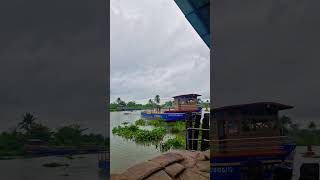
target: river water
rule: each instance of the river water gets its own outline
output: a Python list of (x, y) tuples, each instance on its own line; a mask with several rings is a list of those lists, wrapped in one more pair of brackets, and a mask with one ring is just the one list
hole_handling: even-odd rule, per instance
[[(5, 160), (0, 160), (0, 179), (3, 180), (66, 180), (74, 179), (81, 180), (104, 180), (108, 179), (104, 174), (99, 173), (97, 155), (95, 154), (91, 154), (87, 155), (78, 155), (74, 156), (74, 159), (68, 159), (65, 157), (60, 157), (52, 156), (48, 157), (30, 158), (21, 159)], [(42, 165), (46, 163), (51, 163), (53, 162), (61, 163), (65, 164), (65, 163), (69, 164), (69, 167), (43, 167)]]
[(135, 111), (131, 112), (110, 112), (110, 127), (111, 125), (110, 134), (110, 163), (111, 161), (110, 173), (120, 173), (122, 172), (131, 166), (143, 161), (144, 161), (161, 154), (161, 151), (154, 145), (147, 145), (137, 144), (134, 142), (112, 134), (112, 128), (122, 124), (123, 122), (127, 122), (132, 123), (140, 118), (140, 111)]

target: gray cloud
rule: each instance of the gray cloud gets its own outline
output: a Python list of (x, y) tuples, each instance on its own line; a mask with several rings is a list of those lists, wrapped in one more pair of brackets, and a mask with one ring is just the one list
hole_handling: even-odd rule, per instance
[(295, 119), (301, 123), (305, 120), (318, 120), (320, 116), (320, 105), (319, 98), (320, 84), (318, 79), (319, 75), (319, 43), (320, 37), (318, 33), (320, 29), (320, 14), (318, 10), (320, 3), (317, 1), (290, 0), (278, 1), (254, 1), (250, 0), (238, 2), (233, 0), (215, 1), (215, 11), (214, 16), (215, 22), (214, 27), (216, 54), (212, 57), (213, 69), (212, 70), (214, 77), (212, 86), (214, 91), (213, 98), (217, 106), (240, 103), (260, 101), (273, 101), (289, 104), (295, 106), (295, 110), (288, 111)]
[(58, 126), (64, 123), (77, 122), (94, 130), (102, 124), (106, 124), (105, 129), (101, 128), (98, 131), (107, 133), (106, 102), (107, 60), (106, 37), (106, 5), (104, 1), (87, 1), (83, 0), (69, 1), (45, 1), (36, 0), (32, 1), (1, 1), (0, 6), (1, 38), (0, 47), (0, 120), (3, 125), (2, 129), (13, 126), (21, 117), (22, 113), (30, 111), (35, 113), (41, 121), (53, 126)]
[(181, 11), (173, 1), (162, 0), (156, 1), (139, 0), (137, 1), (121, 1), (111, 0), (111, 33), (111, 101), (113, 101), (118, 97), (128, 100), (139, 100), (151, 98), (158, 94), (162, 97), (169, 98), (177, 94), (190, 93), (198, 93), (202, 94), (204, 98), (209, 98), (210, 79), (209, 78), (210, 69), (209, 50), (195, 31), (185, 18)]

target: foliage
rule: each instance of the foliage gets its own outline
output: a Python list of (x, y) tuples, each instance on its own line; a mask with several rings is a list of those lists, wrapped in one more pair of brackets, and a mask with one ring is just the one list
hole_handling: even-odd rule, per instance
[(145, 126), (146, 124), (145, 120), (141, 119), (140, 119), (136, 121), (135, 120), (135, 125), (138, 126)]
[(300, 146), (313, 145), (320, 145), (320, 130), (315, 130), (301, 129), (303, 130), (291, 131), (291, 133), (290, 133), (295, 143)]
[(175, 138), (171, 138), (160, 144), (160, 147), (161, 151), (167, 151), (173, 149), (181, 149), (185, 148), (185, 140), (184, 138), (180, 136), (176, 136)]
[(162, 108), (171, 108), (173, 104), (172, 101), (166, 101), (164, 104), (160, 105), (160, 96), (158, 95), (156, 95), (154, 99), (155, 100), (149, 99), (148, 102), (145, 104), (138, 104), (134, 101), (130, 101), (126, 103), (127, 102), (123, 101), (120, 97), (117, 98), (115, 102), (111, 102), (109, 106), (109, 111), (114, 112), (114, 111), (118, 111), (119, 106), (121, 106), (121, 108), (128, 109), (138, 109), (142, 110), (147, 109), (156, 109), (160, 110)]
[[(118, 109), (119, 107), (127, 109), (145, 109), (152, 108), (146, 105), (138, 104), (134, 101), (130, 101), (127, 103), (124, 101), (123, 101), (119, 98), (114, 102), (110, 103), (109, 107), (109, 111), (114, 112), (114, 111), (118, 111)], [(120, 99), (120, 101), (118, 100)]]
[(120, 104), (122, 100), (121, 99), (119, 96), (116, 101), (118, 105), (119, 104)]
[(172, 133), (184, 132), (185, 130), (185, 122), (178, 121), (176, 122), (166, 122), (162, 119), (155, 119), (153, 120), (148, 120), (146, 121), (147, 125), (153, 126), (156, 127), (170, 127)]
[(150, 131), (151, 130), (138, 130), (136, 134), (135, 139), (137, 141), (143, 142), (144, 141), (157, 141), (162, 139), (166, 133), (166, 129), (164, 128), (156, 128)]
[(151, 120), (147, 120), (147, 125), (153, 126), (156, 127), (164, 127), (168, 125), (163, 119), (155, 119)]
[(109, 108), (110, 111), (117, 111), (118, 104), (114, 102), (112, 103), (110, 103)]
[(210, 107), (210, 103), (209, 100), (203, 101), (199, 98), (198, 101), (198, 105), (199, 103), (200, 107), (208, 109)]
[(42, 125), (43, 124), (34, 123), (31, 127), (31, 128), (27, 134), (27, 138), (30, 139), (38, 139), (45, 142), (49, 142), (52, 136), (52, 134), (51, 130), (47, 127)]
[(309, 125), (308, 126), (309, 129), (314, 130), (316, 129), (316, 123), (315, 125), (314, 121), (311, 121)]
[(177, 122), (174, 122), (173, 126), (172, 127), (172, 132), (175, 133), (184, 132), (186, 129), (185, 122), (179, 122), (181, 121)]
[(161, 106), (164, 108), (172, 108), (173, 104), (172, 101), (167, 101)]
[(27, 133), (31, 128), (31, 127), (34, 123), (37, 118), (32, 114), (30, 113), (25, 113), (23, 116), (23, 118), (22, 123), (21, 121), (18, 125), (18, 128), (26, 131)]
[(54, 133), (54, 140), (55, 144), (64, 145), (80, 145), (81, 143), (82, 129), (81, 131), (80, 126), (76, 125), (70, 125), (58, 129), (56, 133)]
[(124, 125), (126, 125), (130, 123), (126, 121), (121, 123)]
[[(0, 156), (10, 156), (23, 155), (26, 153), (24, 147), (25, 143), (30, 139), (38, 139), (46, 144), (51, 145), (65, 146), (92, 145), (103, 146), (108, 147), (110, 143), (109, 138), (105, 138), (101, 135), (92, 133), (87, 135), (88, 134), (82, 134), (82, 132), (87, 129), (81, 129), (79, 125), (72, 125), (66, 126), (59, 128), (55, 133), (49, 128), (41, 124), (36, 122), (35, 116), (30, 113), (25, 113), (22, 120), (18, 125), (18, 129), (16, 129), (10, 132), (2, 132), (0, 135)], [(23, 131), (16, 131), (21, 130)]]
[(24, 153), (23, 144), (23, 143), (25, 140), (25, 138), (23, 134), (15, 131), (13, 132), (4, 132), (0, 134), (0, 156), (7, 156), (16, 155), (20, 155)]
[(156, 95), (154, 101), (155, 99), (155, 103), (159, 104), (160, 102), (160, 96), (158, 95)]
[(164, 128), (156, 128), (152, 130), (149, 130), (139, 129), (138, 126), (134, 125), (128, 125), (126, 126), (120, 126), (113, 128), (112, 133), (125, 138), (130, 139), (137, 141), (156, 141), (161, 140), (164, 136), (166, 132), (166, 129)]

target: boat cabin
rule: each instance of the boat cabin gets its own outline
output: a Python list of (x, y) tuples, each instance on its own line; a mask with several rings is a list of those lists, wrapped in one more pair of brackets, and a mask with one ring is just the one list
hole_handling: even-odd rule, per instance
[(241, 149), (240, 147), (246, 146), (247, 147), (259, 148), (259, 146), (267, 146), (273, 144), (268, 144), (269, 141), (278, 142), (279, 138), (276, 138), (281, 136), (281, 128), (278, 115), (280, 110), (290, 109), (294, 107), (277, 103), (269, 102), (259, 102), (257, 103), (246, 104), (227, 106), (213, 109), (213, 126), (211, 133), (213, 141), (213, 146), (217, 147), (222, 146), (226, 149)]
[(198, 104), (198, 100), (197, 97), (202, 95), (194, 94), (187, 94), (183, 95), (176, 96), (172, 97), (174, 98), (173, 104), (175, 112), (176, 111), (195, 111), (199, 110)]

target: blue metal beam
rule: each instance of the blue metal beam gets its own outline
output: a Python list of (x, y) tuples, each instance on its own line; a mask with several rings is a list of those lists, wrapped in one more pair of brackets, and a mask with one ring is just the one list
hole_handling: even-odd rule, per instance
[(209, 48), (210, 46), (210, 0), (175, 0), (176, 3), (181, 10), (184, 14), (186, 18)]

